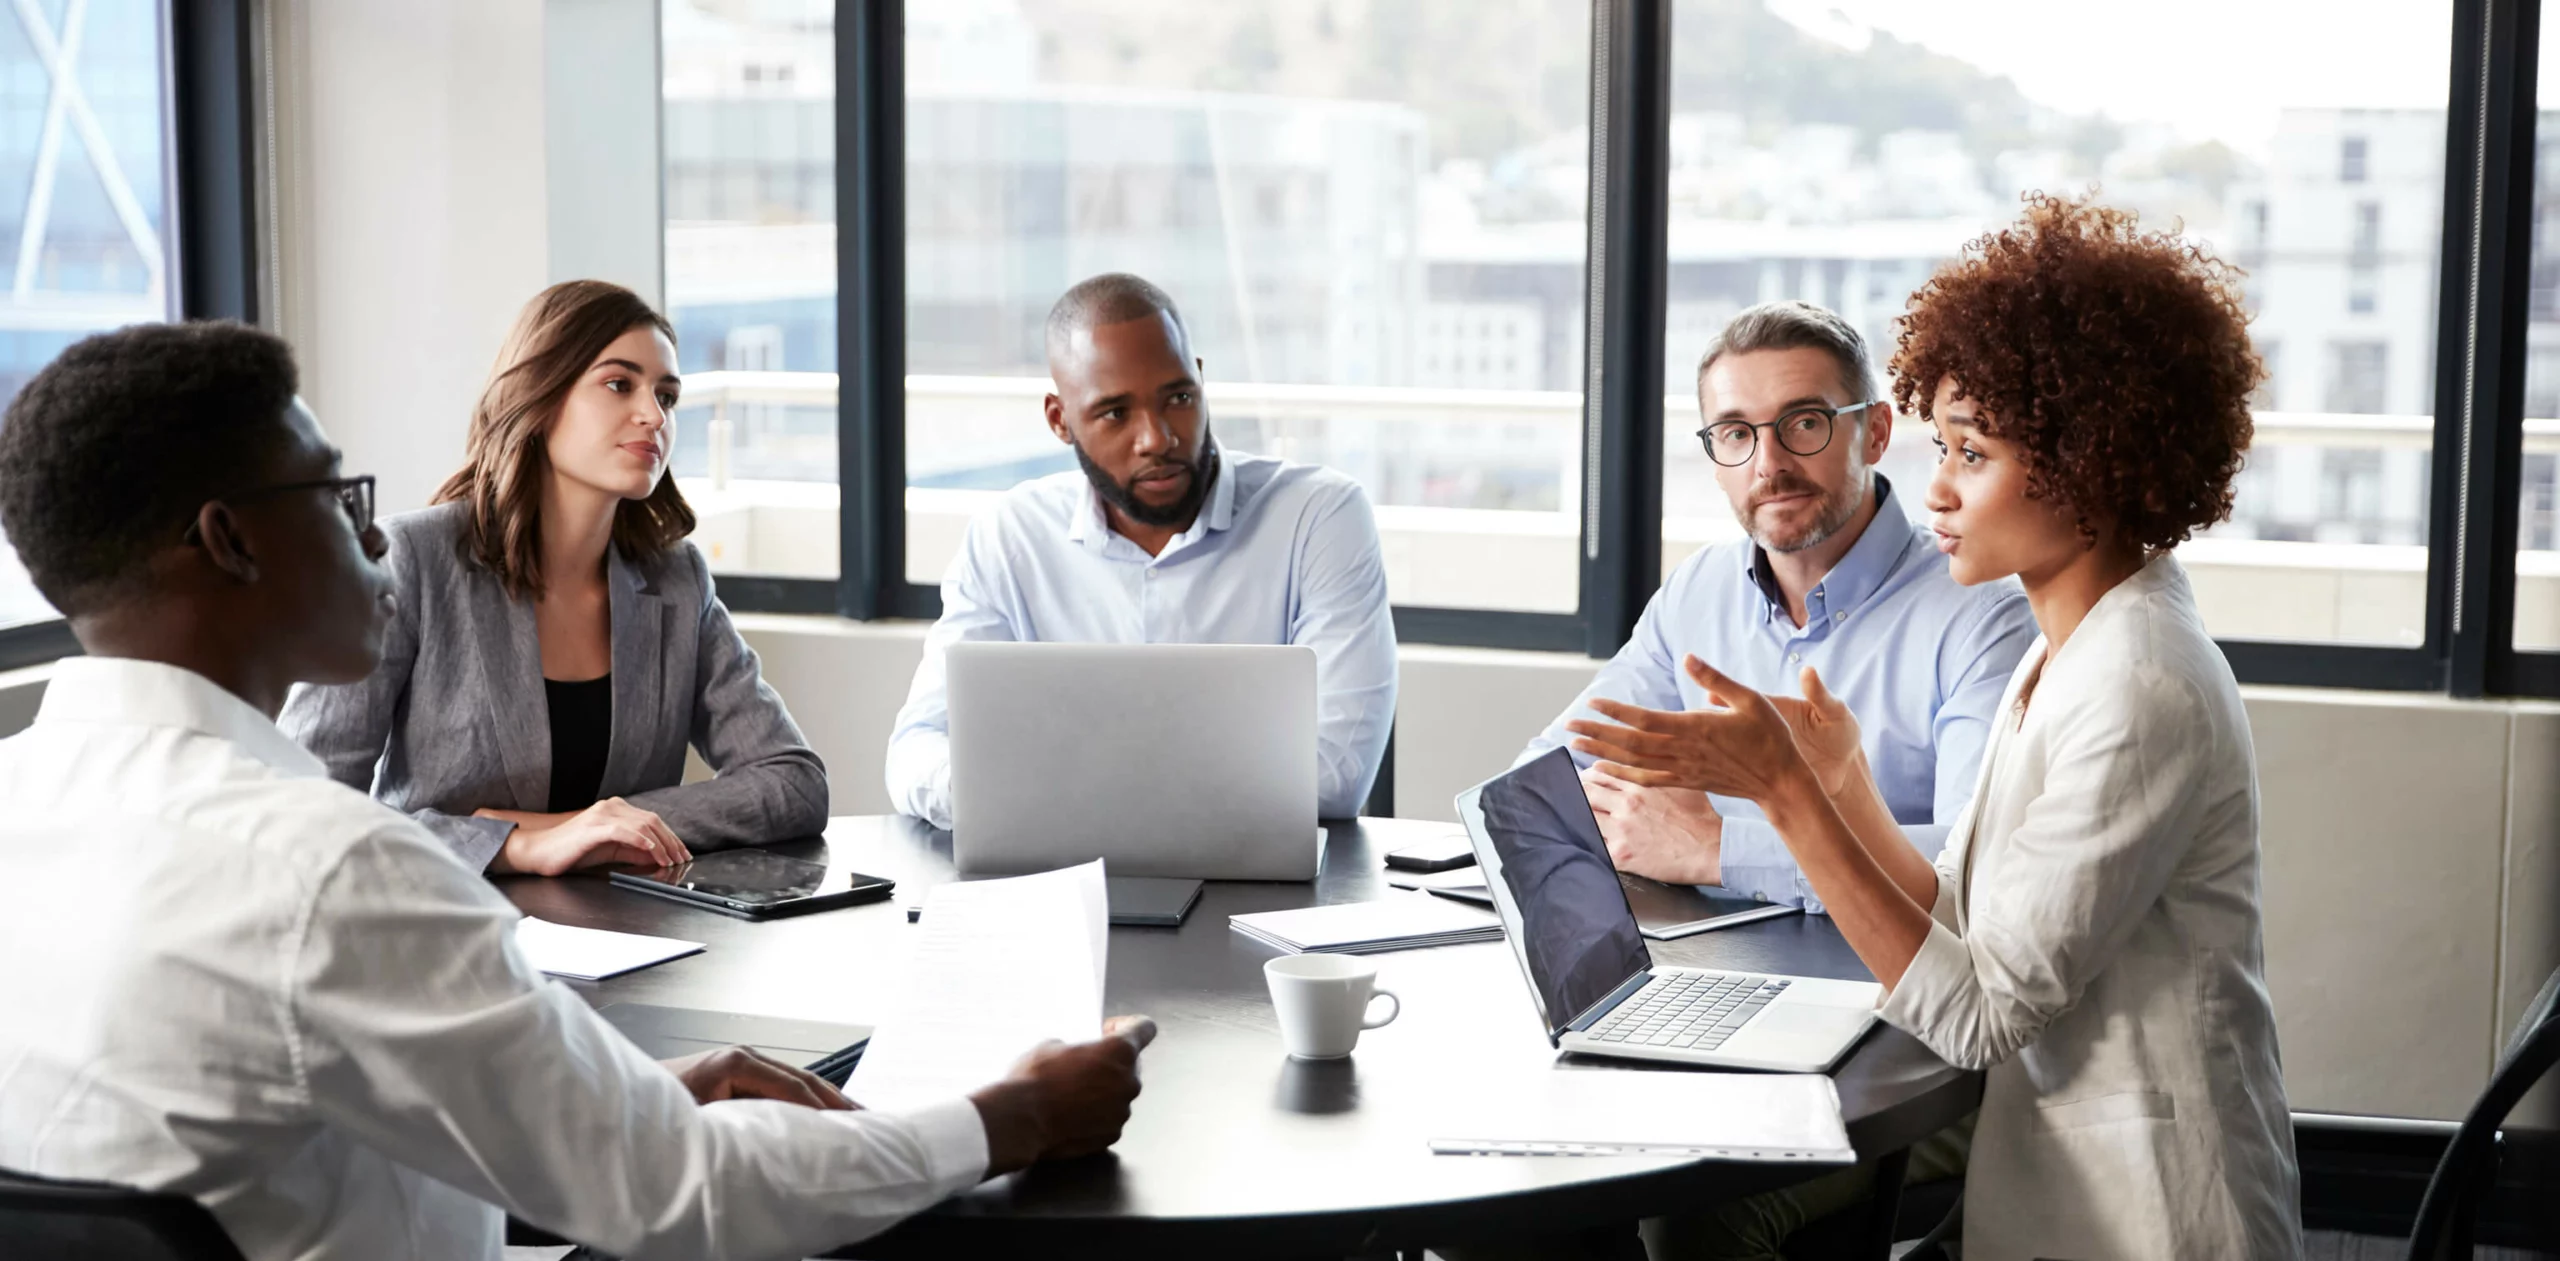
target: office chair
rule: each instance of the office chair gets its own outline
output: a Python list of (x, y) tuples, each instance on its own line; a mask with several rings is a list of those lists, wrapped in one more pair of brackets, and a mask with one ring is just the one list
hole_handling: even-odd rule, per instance
[(1876, 1191), (1863, 1211), (1842, 1212), (1812, 1223), (1785, 1239), (1780, 1251), (1785, 1261), (1887, 1261), (1898, 1241), (1918, 1240), (1900, 1261), (1947, 1261), (1960, 1217), (1964, 1181), (1962, 1176), (1905, 1186), (1909, 1155), (1907, 1149), (1882, 1156), (1876, 1168)]
[(1382, 754), (1378, 773), (1362, 811), (1364, 816), (1384, 818), (1395, 817), (1395, 775), (1396, 737), (1394, 724), (1391, 719), (1389, 738)]
[(2556, 970), (2529, 1005), (2495, 1069), (2489, 1083), (2445, 1151), (2425, 1193), (2410, 1240), (2410, 1261), (2446, 1261), (2473, 1256), (2473, 1228), (2481, 1197), (2497, 1174), (2499, 1127), (2521, 1098), (2560, 1061), (2560, 971)]
[(0, 1249), (13, 1261), (244, 1261), (241, 1254), (211, 1214), (191, 1197), (145, 1192), (116, 1184), (53, 1180), (0, 1169)]

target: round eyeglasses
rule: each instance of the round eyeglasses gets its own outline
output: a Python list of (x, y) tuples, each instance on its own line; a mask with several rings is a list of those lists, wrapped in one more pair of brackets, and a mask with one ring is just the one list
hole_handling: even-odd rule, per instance
[(1696, 432), (1709, 457), (1717, 464), (1729, 467), (1747, 465), (1756, 455), (1762, 429), (1773, 431), (1780, 446), (1794, 455), (1808, 457), (1824, 451), (1832, 439), (1840, 417), (1885, 403), (1880, 399), (1838, 407), (1804, 404), (1789, 408), (1774, 421), (1756, 425), (1738, 420), (1719, 420)]
[[(221, 497), (225, 502), (241, 502), (295, 491), (326, 490), (332, 495), (360, 538), (371, 528), (375, 517), (376, 479), (372, 474), (350, 477), (307, 480), (264, 486)], [(183, 537), (191, 545), (200, 538), (200, 527), (191, 521)]]

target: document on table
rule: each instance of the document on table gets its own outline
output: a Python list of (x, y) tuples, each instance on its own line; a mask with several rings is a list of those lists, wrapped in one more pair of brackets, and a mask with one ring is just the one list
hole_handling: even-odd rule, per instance
[(1440, 1118), (1429, 1146), (1438, 1154), (1561, 1156), (1665, 1155), (1767, 1162), (1855, 1163), (1834, 1084), (1828, 1076), (1559, 1068), (1505, 1099), (1502, 1108), (1471, 1107), (1463, 1117)]
[(903, 977), (845, 1091), (865, 1107), (902, 1109), (956, 1097), (1001, 1078), (1022, 1055), (1046, 1040), (1085, 1041), (1100, 1036), (1109, 916), (1103, 862), (1097, 862), (1021, 878), (943, 883), (929, 892)]
[(514, 935), (519, 950), (538, 971), (581, 980), (600, 980), (703, 951), (704, 945), (699, 942), (568, 926), (528, 916), (518, 922)]

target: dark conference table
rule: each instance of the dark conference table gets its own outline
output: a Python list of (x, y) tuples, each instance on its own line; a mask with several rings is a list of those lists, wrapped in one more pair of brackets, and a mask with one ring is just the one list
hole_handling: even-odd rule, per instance
[[(1727, 1200), (1807, 1179), (1833, 1168), (1648, 1157), (1435, 1157), (1425, 1145), (1452, 1098), (1495, 1108), (1525, 1075), (1605, 1064), (1551, 1049), (1507, 944), (1484, 943), (1372, 955), (1404, 1006), (1395, 1023), (1365, 1035), (1347, 1062), (1294, 1063), (1281, 1052), (1261, 968), (1276, 951), (1229, 929), (1228, 915), (1393, 896), (1379, 859), (1384, 851), (1457, 832), (1452, 823), (1370, 819), (1329, 825), (1324, 872), (1313, 884), (1211, 882), (1181, 929), (1114, 927), (1108, 944), (1107, 1011), (1152, 1015), (1161, 1033), (1142, 1061), (1143, 1091), (1121, 1143), (1109, 1154), (997, 1178), (841, 1255), (880, 1258), (995, 1254), (1090, 1255), (1342, 1256), (1604, 1224)], [(835, 818), (824, 839), (773, 848), (899, 881), (901, 896), (882, 903), (754, 923), (611, 887), (602, 878), (498, 878), (497, 885), (521, 910), (559, 923), (704, 941), (707, 952), (599, 983), (568, 982), (594, 1003), (635, 1002), (868, 1025), (884, 1005), (910, 927), (902, 907), (911, 886), (953, 879), (949, 838), (903, 817)], [(1903, 1032), (1878, 1024), (1834, 1073), (1850, 1136), (1862, 1158), (1895, 1152), (1961, 1117), (1979, 1102), (1981, 1076), (1953, 1069)], [(1827, 918), (1792, 916), (1650, 945), (1658, 962), (1852, 979), (1870, 978)], [(1606, 1071), (1696, 1071), (1615, 1065)]]

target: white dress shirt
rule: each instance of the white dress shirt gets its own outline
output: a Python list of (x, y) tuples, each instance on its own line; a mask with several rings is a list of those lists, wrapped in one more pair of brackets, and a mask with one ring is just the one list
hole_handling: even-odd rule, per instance
[(2025, 655), (1997, 712), (1980, 784), (1939, 859), (1932, 929), (1881, 1014), (1956, 1065), (1989, 1069), (1967, 1173), (1964, 1251), (1968, 1258), (2245, 1258), (2279, 1261), (2301, 1255), (2298, 1179), (2272, 1012), (2263, 978), (2257, 789), (2251, 731), (2229, 666), (2202, 624), (2180, 562), (2164, 555), (2105, 595), (2051, 659), (2040, 637)]
[(908, 700), (897, 717), (886, 759), (886, 785), (895, 808), (947, 830), (952, 822), (944, 652), (959, 641), (1306, 645), (1317, 653), (1319, 815), (1327, 819), (1357, 816), (1373, 784), (1392, 725), (1398, 681), (1394, 629), (1374, 515), (1358, 483), (1331, 469), (1221, 450), (1221, 468), (1193, 526), (1153, 556), (1109, 528), (1101, 502), (1080, 469), (1025, 482), (973, 520), (942, 587), (942, 615), (928, 636)]
[(982, 1179), (987, 1156), (982, 1122), (966, 1099), (905, 1113), (823, 1112), (763, 1100), (696, 1105), (685, 1087), (561, 986), (534, 973), (510, 940), (518, 912), (421, 826), (324, 777), (323, 767), (244, 701), (187, 670), (136, 661), (73, 657), (58, 664), (33, 728), (0, 744), (0, 862), (25, 896), (0, 921), (0, 1129), (0, 1168), (187, 1194), (207, 1206), (248, 1258), (365, 1261), (499, 1257), (504, 1212), (629, 1258), (798, 1257), (874, 1233)]

